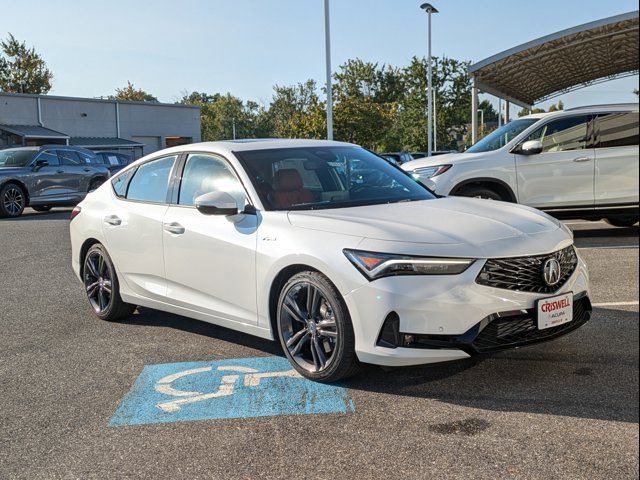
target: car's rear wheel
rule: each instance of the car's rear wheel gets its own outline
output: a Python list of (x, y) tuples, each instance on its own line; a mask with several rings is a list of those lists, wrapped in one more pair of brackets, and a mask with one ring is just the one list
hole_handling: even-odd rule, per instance
[(136, 306), (124, 302), (120, 296), (118, 280), (114, 266), (105, 248), (100, 244), (95, 244), (90, 248), (85, 257), (83, 265), (83, 281), (88, 300), (95, 313), (99, 318), (110, 321), (120, 320), (132, 314)]
[(104, 182), (104, 181), (99, 179), (91, 180), (88, 191), (91, 192), (99, 188)]
[(278, 334), (284, 352), (295, 369), (306, 378), (322, 382), (333, 382), (350, 376), (357, 372), (359, 365), (355, 352), (355, 339), (349, 313), (340, 294), (332, 283), (323, 275), (317, 272), (309, 271), (295, 274), (282, 288), (278, 302), (277, 317)]
[(47, 212), (51, 210), (53, 208), (50, 206), (33, 206), (32, 209), (37, 212)]
[(631, 227), (640, 221), (640, 217), (636, 215), (632, 215), (628, 216), (624, 216), (605, 218), (606, 222), (613, 226), (618, 227)]
[(504, 200), (500, 194), (494, 190), (488, 187), (480, 186), (470, 186), (462, 189), (457, 195), (459, 196), (475, 198), (488, 199), (498, 201), (502, 201)]
[(26, 195), (24, 191), (20, 186), (13, 183), (8, 183), (0, 188), (0, 217), (7, 217), (14, 218), (20, 216), (23, 212), (26, 205)]

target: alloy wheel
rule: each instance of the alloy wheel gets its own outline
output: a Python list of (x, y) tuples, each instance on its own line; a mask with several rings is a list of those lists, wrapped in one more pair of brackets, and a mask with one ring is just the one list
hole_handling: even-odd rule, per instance
[(87, 296), (92, 306), (96, 313), (104, 313), (109, 307), (112, 300), (112, 290), (113, 286), (111, 272), (106, 259), (102, 253), (98, 251), (92, 251), (87, 256), (84, 267), (84, 283)]
[(6, 212), (11, 216), (16, 216), (20, 214), (24, 207), (24, 195), (22, 191), (19, 187), (11, 186), (5, 192), (3, 200), (3, 205)]
[(340, 340), (338, 332), (334, 308), (328, 300), (326, 295), (315, 285), (307, 282), (291, 285), (284, 297), (280, 310), (280, 332), (289, 353), (298, 366), (309, 372), (317, 373), (326, 370), (331, 364), (334, 358), (334, 353)]

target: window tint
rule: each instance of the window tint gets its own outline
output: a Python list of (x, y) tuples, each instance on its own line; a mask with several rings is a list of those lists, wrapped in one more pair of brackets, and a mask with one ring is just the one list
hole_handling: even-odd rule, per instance
[(129, 181), (135, 172), (135, 168), (128, 171), (115, 177), (111, 182), (115, 193), (118, 197), (123, 198), (126, 196), (126, 192)]
[(167, 195), (168, 186), (171, 170), (177, 156), (171, 156), (151, 161), (140, 166), (137, 170), (129, 185), (127, 195), (127, 199), (134, 200), (157, 203), (165, 203)]
[(596, 123), (597, 148), (603, 148), (629, 146), (638, 146), (639, 142), (639, 116), (638, 112), (620, 112), (608, 114), (598, 115)]
[(225, 161), (214, 156), (198, 154), (194, 154), (188, 156), (182, 178), (178, 202), (180, 205), (193, 206), (197, 197), (204, 194), (221, 191), (229, 194), (234, 197), (240, 208), (244, 207), (246, 203), (246, 195), (242, 185)]
[(76, 166), (84, 163), (81, 159), (79, 155), (76, 151), (68, 150), (58, 150), (58, 156), (62, 165), (72, 165)]
[(552, 121), (543, 126), (527, 137), (524, 141), (535, 140), (541, 140), (543, 147), (543, 152), (558, 152), (574, 150), (581, 150), (587, 148), (587, 135), (590, 116), (578, 116), (576, 117), (570, 117)]
[(475, 144), (466, 151), (468, 153), (478, 153), (492, 151), (502, 148), (532, 125), (540, 120), (538, 119), (534, 119), (527, 118), (514, 120), (493, 131)]
[(308, 147), (236, 152), (262, 201), (267, 210), (302, 210), (338, 208), (433, 199), (433, 195), (425, 188), (409, 176), (376, 155), (359, 147)]
[(58, 157), (55, 151), (52, 151), (48, 150), (50, 151), (45, 151), (40, 153), (37, 157), (37, 160), (44, 160), (48, 162), (49, 166), (56, 166), (60, 165)]

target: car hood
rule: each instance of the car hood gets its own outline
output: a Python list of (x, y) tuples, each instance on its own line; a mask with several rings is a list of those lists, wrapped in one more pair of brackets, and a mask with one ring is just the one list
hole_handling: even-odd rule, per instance
[(412, 171), (418, 168), (422, 168), (436, 166), (446, 164), (455, 164), (467, 160), (480, 160), (493, 154), (496, 152), (484, 152), (482, 153), (457, 153), (440, 155), (418, 159), (404, 163), (404, 164), (400, 167), (406, 171)]
[(407, 253), (424, 254), (427, 246), (429, 254), (460, 255), (472, 257), (530, 255), (536, 253), (545, 253), (556, 248), (559, 244), (572, 242), (570, 236), (561, 228), (556, 220), (540, 211), (527, 207), (503, 202), (457, 197), (450, 197), (430, 200), (327, 210), (289, 212), (289, 221), (296, 227), (347, 235), (362, 237), (361, 248), (366, 245), (402, 249)]

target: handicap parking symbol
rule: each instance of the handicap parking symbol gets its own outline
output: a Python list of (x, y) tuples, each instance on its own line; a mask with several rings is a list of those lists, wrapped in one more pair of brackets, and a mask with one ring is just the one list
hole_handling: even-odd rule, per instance
[(145, 367), (109, 422), (110, 426), (220, 419), (260, 417), (267, 416), (336, 413), (348, 413), (356, 410), (346, 388), (309, 381), (298, 374), (284, 357), (257, 357), (205, 362), (196, 362), (150, 365)]

